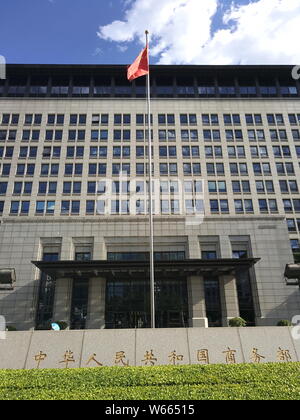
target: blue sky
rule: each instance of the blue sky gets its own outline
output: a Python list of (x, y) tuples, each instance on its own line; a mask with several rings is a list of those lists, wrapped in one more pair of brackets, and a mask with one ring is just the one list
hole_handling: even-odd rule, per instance
[[(151, 62), (165, 64), (249, 64), (274, 63), (299, 64), (300, 56), (297, 39), (300, 20), (300, 2), (296, 0), (202, 0), (1, 0), (0, 51), (8, 63), (28, 63), (129, 64), (137, 56), (144, 41), (143, 30), (149, 28), (152, 35), (151, 44)], [(231, 8), (234, 2), (235, 9)]]

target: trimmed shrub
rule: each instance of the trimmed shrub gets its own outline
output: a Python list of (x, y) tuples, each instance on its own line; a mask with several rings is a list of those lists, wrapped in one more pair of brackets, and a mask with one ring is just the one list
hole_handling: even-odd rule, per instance
[(288, 327), (292, 326), (292, 323), (288, 320), (282, 320), (278, 322), (277, 326), (280, 327)]
[(232, 327), (245, 327), (247, 326), (247, 322), (242, 318), (238, 317), (236, 318), (234, 318), (229, 321), (229, 326)]
[(76, 369), (0, 371), (0, 390), (1, 400), (154, 400), (288, 400), (300, 400), (300, 363), (271, 363), (269, 364), (210, 365), (135, 367), (108, 367)]
[(6, 330), (9, 332), (13, 332), (17, 331), (16, 327), (12, 326), (7, 326)]

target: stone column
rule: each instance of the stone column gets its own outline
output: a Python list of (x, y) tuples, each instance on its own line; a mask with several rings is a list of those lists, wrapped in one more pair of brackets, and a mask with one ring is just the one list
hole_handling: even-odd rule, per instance
[(86, 326), (87, 329), (105, 329), (105, 309), (106, 287), (106, 278), (91, 278), (89, 282), (89, 291), (88, 312)]
[(220, 289), (222, 309), (222, 322), (224, 327), (229, 326), (229, 320), (240, 316), (239, 307), (237, 288), (235, 276), (232, 275), (220, 276)]
[(192, 259), (200, 259), (201, 257), (200, 244), (198, 236), (194, 235), (189, 235), (188, 240), (189, 254), (189, 258)]
[(70, 328), (70, 319), (71, 307), (72, 293), (73, 279), (62, 278), (56, 280), (55, 294), (54, 303), (53, 317), (53, 321), (63, 321), (67, 323)]
[(199, 276), (188, 277), (189, 302), (190, 326), (193, 327), (204, 328), (208, 328), (208, 320), (206, 316), (205, 294), (204, 287), (204, 281), (203, 277)]

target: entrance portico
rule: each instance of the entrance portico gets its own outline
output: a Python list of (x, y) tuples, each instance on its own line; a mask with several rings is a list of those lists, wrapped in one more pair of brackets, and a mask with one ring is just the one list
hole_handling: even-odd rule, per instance
[[(146, 328), (150, 327), (149, 265), (147, 261), (66, 261), (46, 262), (38, 261), (33, 263), (41, 272), (54, 280), (56, 285), (54, 299), (52, 321), (65, 321), (73, 329), (83, 329)], [(237, 284), (237, 277), (249, 275), (249, 269), (255, 265), (260, 259), (246, 259), (193, 260), (171, 261), (159, 261), (155, 263), (156, 295), (156, 324), (158, 328), (189, 327), (228, 326), (228, 321), (232, 318), (240, 316), (240, 308)]]

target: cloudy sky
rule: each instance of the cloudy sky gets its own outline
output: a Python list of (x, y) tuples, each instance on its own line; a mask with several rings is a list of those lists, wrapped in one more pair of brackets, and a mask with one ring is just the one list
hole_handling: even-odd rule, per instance
[(1, 0), (0, 53), (11, 63), (30, 63), (127, 64), (132, 62), (139, 53), (145, 42), (144, 30), (148, 29), (151, 34), (151, 63), (156, 64), (300, 64), (299, 32), (300, 24), (300, 0), (294, 0), (58, 0)]

